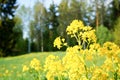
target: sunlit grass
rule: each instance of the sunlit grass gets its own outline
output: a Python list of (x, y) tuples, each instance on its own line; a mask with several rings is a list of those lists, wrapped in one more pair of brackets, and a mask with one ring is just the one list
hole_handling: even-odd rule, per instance
[[(0, 58), (0, 80), (31, 80), (29, 76), (30, 75), (22, 74), (22, 69), (23, 65), (29, 64), (30, 62), (33, 58), (38, 58), (36, 59), (40, 60), (41, 64), (44, 65), (45, 58), (51, 54), (59, 56), (63, 57), (62, 56), (66, 53), (64, 52), (39, 52), (35, 53), (30, 53), (23, 55), (12, 57)], [(23, 76), (27, 76), (25, 77), (23, 79)]]

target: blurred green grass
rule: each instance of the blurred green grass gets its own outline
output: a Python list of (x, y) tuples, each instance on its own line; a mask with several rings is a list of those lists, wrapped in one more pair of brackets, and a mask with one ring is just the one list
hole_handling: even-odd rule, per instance
[[(33, 58), (38, 58), (36, 59), (40, 60), (41, 64), (44, 65), (45, 58), (50, 55), (56, 55), (61, 57), (64, 56), (65, 52), (39, 52), (35, 53), (30, 53), (23, 55), (12, 57), (0, 58), (0, 80), (32, 80), (30, 77), (30, 75), (27, 75), (22, 73), (22, 69), (23, 65), (28, 65)], [(27, 77), (22, 77), (25, 76)]]

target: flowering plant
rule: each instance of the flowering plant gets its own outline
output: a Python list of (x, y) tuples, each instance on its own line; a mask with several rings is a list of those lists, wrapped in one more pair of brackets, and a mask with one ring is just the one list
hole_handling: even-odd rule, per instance
[[(53, 45), (54, 43), (54, 47), (56, 47), (59, 49), (63, 47), (63, 46), (67, 46), (66, 53), (62, 58), (59, 57), (54, 55), (50, 55), (46, 58), (45, 62), (44, 67), (41, 67), (38, 60), (33, 60), (33, 62), (31, 62), (30, 67), (39, 72), (41, 71), (45, 72), (47, 80), (86, 80), (119, 80), (120, 78), (120, 47), (115, 44), (111, 42), (105, 42), (102, 47), (100, 44), (96, 43), (97, 38), (96, 40), (95, 30), (91, 28), (93, 27), (88, 26), (84, 26), (83, 22), (78, 20), (73, 20), (73, 22), (68, 26), (66, 30), (67, 34), (76, 39), (77, 43), (77, 44), (73, 46), (69, 46), (64, 38), (60, 37), (60, 36), (55, 39)], [(29, 70), (30, 69), (25, 66), (25, 70), (23, 67), (23, 71)], [(40, 80), (40, 78), (38, 79)]]
[(41, 65), (39, 60), (35, 58), (32, 60), (31, 60), (30, 64), (28, 66), (26, 65), (23, 66), (23, 70), (22, 70), (24, 73), (28, 71), (30, 73), (34, 80), (42, 80), (42, 78), (43, 74), (42, 76), (43, 69)]
[[(115, 44), (111, 42), (107, 42), (102, 45), (104, 46), (100, 46), (100, 44), (96, 43), (97, 37), (96, 39), (95, 30), (91, 28), (93, 27), (88, 26), (84, 26), (83, 22), (78, 20), (73, 20), (71, 24), (67, 27), (66, 31), (68, 35), (75, 38), (78, 44), (74, 46), (71, 46), (67, 45), (66, 54), (61, 60), (62, 62), (60, 63), (64, 66), (64, 70), (63, 73), (67, 75), (68, 79), (73, 80), (79, 80), (77, 79), (84, 80), (116, 80), (120, 79), (120, 47)], [(56, 38), (54, 42), (54, 46), (56, 46), (60, 49), (62, 46), (63, 45), (68, 43), (64, 42), (61, 42), (60, 37)], [(57, 41), (55, 41), (59, 38), (59, 42)]]

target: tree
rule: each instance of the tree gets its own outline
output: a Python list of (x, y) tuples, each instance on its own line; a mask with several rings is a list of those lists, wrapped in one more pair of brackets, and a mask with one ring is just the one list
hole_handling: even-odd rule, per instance
[[(20, 54), (28, 52), (27, 51), (27, 44), (29, 44), (25, 42), (28, 42), (24, 40), (23, 37), (23, 31), (22, 33), (23, 28), (22, 19), (20, 17), (16, 16), (15, 17), (15, 22), (16, 20), (15, 27), (13, 29), (14, 31), (19, 33), (19, 38), (16, 43), (14, 50), (14, 54), (17, 55), (21, 55)], [(15, 53), (16, 53), (17, 54), (15, 54)]]
[(120, 45), (120, 36), (119, 38), (120, 34), (120, 16), (116, 21), (114, 27), (114, 40), (116, 44)]
[(119, 16), (120, 18), (120, 0), (113, 0), (112, 2), (113, 8), (112, 6), (114, 16), (113, 19), (114, 20), (116, 20)]
[[(29, 7), (25, 7), (24, 5), (22, 6), (18, 9), (18, 10), (16, 14), (17, 16), (21, 17), (22, 21), (22, 23), (23, 27), (22, 25), (23, 34), (27, 34), (28, 35), (24, 37), (28, 39), (28, 46), (27, 44), (28, 48), (28, 53), (32, 52), (31, 51), (31, 43), (30, 30), (30, 21), (31, 21), (33, 16), (32, 9)], [(31, 14), (30, 15), (30, 13), (31, 13)]]
[[(71, 0), (69, 8), (69, 13), (70, 15), (68, 16), (71, 16), (71, 20), (76, 19), (82, 20), (83, 21), (84, 16), (86, 8), (86, 1), (78, 0)], [(76, 4), (77, 4), (77, 5), (76, 6)]]
[(48, 43), (50, 52), (51, 50), (55, 50), (53, 47), (53, 42), (54, 40), (58, 35), (57, 29), (59, 25), (58, 18), (57, 12), (58, 13), (57, 7), (58, 9), (57, 5), (56, 5), (53, 3), (52, 3), (49, 8), (48, 13), (48, 20), (49, 34), (49, 45)]
[(109, 31), (111, 30), (107, 30), (109, 29), (104, 26), (102, 24), (101, 27), (100, 25), (96, 31), (97, 41), (97, 42), (102, 45), (103, 44), (107, 41), (112, 41), (113, 40), (113, 36), (111, 32)]
[(66, 27), (70, 24), (68, 23), (72, 23), (70, 22), (75, 19), (84, 20), (84, 16), (85, 12), (86, 8), (85, 10), (86, 5), (85, 1), (81, 0), (62, 0), (59, 6), (58, 10), (59, 14), (58, 18), (59, 22), (58, 33), (62, 36), (64, 36), (69, 44), (73, 43), (73, 44), (75, 43), (73, 42), (74, 40), (73, 41), (69, 39), (72, 39), (68, 37), (66, 33)]
[(16, 4), (16, 0), (0, 0), (0, 23), (1, 21), (0, 28), (0, 48), (3, 54), (3, 56), (7, 56), (10, 55), (10, 54), (12, 51), (15, 45), (18, 38), (19, 37), (15, 35), (19, 35), (19, 33), (13, 31), (13, 29), (15, 25), (16, 22), (14, 20), (14, 13), (17, 7)]
[(35, 31), (36, 39), (38, 51), (41, 51), (39, 50), (40, 48), (43, 53), (44, 49), (44, 37), (43, 33), (45, 32), (46, 26), (46, 19), (47, 21), (46, 16), (47, 12), (45, 8), (42, 3), (38, 1), (38, 3), (37, 1), (34, 7), (34, 11), (35, 9), (34, 13), (35, 11), (34, 15), (35, 27), (34, 25), (35, 29), (34, 27)]
[(16, 0), (0, 0), (0, 19), (3, 21), (7, 20), (5, 19), (10, 19), (14, 17), (14, 13), (16, 9), (18, 6), (16, 6)]
[(106, 21), (106, 16), (105, 16), (107, 12), (107, 6), (106, 8), (105, 3), (109, 2), (106, 0), (107, 1), (103, 0), (94, 0), (90, 3), (94, 3), (92, 5), (92, 11), (95, 13), (94, 17), (95, 19), (94, 24), (96, 25), (93, 25), (97, 28), (99, 27), (97, 26), (104, 25), (105, 19)]
[[(116, 21), (119, 16), (120, 18), (120, 0), (113, 0), (109, 1), (108, 6), (105, 5), (106, 2), (107, 4), (107, 0), (106, 1), (102, 0), (100, 0), (102, 4), (101, 3), (100, 14), (100, 22), (104, 23), (102, 24), (104, 25), (110, 30), (114, 30), (114, 29), (113, 25), (116, 24)], [(101, 17), (102, 15), (102, 19)], [(103, 14), (103, 12), (104, 12), (104, 13)]]
[(62, 0), (58, 7), (59, 16), (58, 17), (59, 24), (58, 29), (59, 31), (57, 32), (61, 35), (59, 36), (66, 36), (66, 28), (69, 23), (70, 23), (69, 18), (69, 16), (70, 18), (69, 13), (68, 0)]
[(107, 28), (108, 26), (108, 29), (114, 30), (114, 26), (113, 26), (115, 23), (118, 17), (120, 17), (120, 0), (112, 0), (108, 5), (106, 14), (105, 17), (107, 18), (104, 18), (104, 24)]

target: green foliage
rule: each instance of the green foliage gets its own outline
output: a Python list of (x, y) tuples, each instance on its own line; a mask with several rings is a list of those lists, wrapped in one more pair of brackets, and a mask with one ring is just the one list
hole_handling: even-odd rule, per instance
[[(43, 3), (42, 3), (38, 1), (37, 1), (36, 5), (34, 7), (34, 21), (30, 24), (32, 24), (30, 28), (30, 34), (32, 42), (33, 43), (35, 43), (36, 47), (37, 50), (35, 51), (44, 51), (44, 46), (47, 44), (44, 44), (44, 38), (45, 40), (44, 35), (45, 30), (46, 32), (47, 26), (46, 28), (47, 22), (47, 15), (46, 17), (47, 12), (45, 7), (44, 7)], [(35, 40), (34, 42), (32, 41)]]
[(109, 31), (111, 30), (109, 30), (104, 26), (99, 26), (97, 30), (96, 29), (97, 42), (101, 44), (101, 45), (107, 41), (112, 41), (113, 37), (112, 33)]
[[(120, 0), (113, 0), (113, 5), (116, 10), (118, 10), (118, 13), (120, 10)], [(119, 13), (119, 14), (120, 14), (120, 13)]]
[(114, 34), (114, 42), (119, 45), (120, 45), (120, 16), (116, 21), (114, 27), (114, 31), (115, 29)]
[(53, 3), (52, 5), (51, 3), (49, 10), (48, 15), (49, 13), (49, 19), (48, 17), (49, 21), (49, 26), (50, 24), (53, 30), (55, 29), (55, 31), (58, 26), (59, 25), (57, 13), (58, 11), (57, 10), (57, 6)]
[(18, 39), (16, 44), (15, 47), (14, 55), (20, 55), (28, 52), (28, 39), (23, 39), (22, 37)]
[(11, 19), (9, 18), (14, 16), (13, 12), (14, 13), (17, 7), (18, 6), (14, 4), (16, 4), (16, 0), (0, 0), (0, 19), (4, 20), (4, 21), (8, 19)]
[(16, 21), (15, 23), (13, 16), (14, 18), (14, 13), (17, 7), (15, 4), (16, 4), (16, 0), (3, 0), (1, 1), (0, 2), (0, 24), (1, 22), (0, 29), (0, 48), (2, 52), (3, 57), (4, 56), (6, 56), (11, 55), (8, 53), (12, 52), (13, 49), (15, 45), (18, 38), (19, 33), (14, 31), (13, 29), (15, 25)]
[(107, 14), (104, 16), (108, 18), (105, 20), (106, 24), (105, 26), (106, 26), (110, 29), (114, 29), (114, 27), (113, 26), (118, 17), (120, 17), (120, 0), (112, 0), (110, 4), (109, 5), (108, 9), (107, 10)]
[[(57, 29), (59, 25), (58, 17), (57, 13), (58, 13), (57, 7), (58, 8), (54, 3), (52, 4), (51, 4), (49, 8), (48, 14), (47, 18), (48, 16), (48, 35), (45, 36), (49, 38), (48, 40), (48, 43), (45, 45), (48, 45), (48, 49), (49, 51), (53, 51), (57, 49), (53, 48), (53, 43), (54, 39), (58, 36), (58, 32)], [(49, 34), (49, 37), (48, 36)]]
[[(0, 27), (0, 47), (2, 50), (3, 55), (6, 56), (11, 55), (8, 53), (12, 52), (13, 49), (19, 36), (19, 32), (17, 32), (13, 31), (14, 24), (15, 24), (14, 20), (6, 20), (8, 21), (3, 21), (3, 25), (1, 26)], [(5, 24), (4, 25), (4, 23), (5, 23)], [(17, 35), (17, 36), (16, 37), (16, 35)]]

